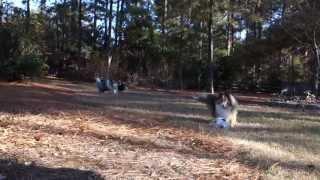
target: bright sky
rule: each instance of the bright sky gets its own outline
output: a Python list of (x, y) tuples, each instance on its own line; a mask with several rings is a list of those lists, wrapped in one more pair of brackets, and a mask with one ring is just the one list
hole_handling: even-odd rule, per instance
[[(11, 3), (12, 1), (14, 5), (19, 7), (23, 7), (22, 0), (11, 0)], [(9, 0), (9, 2), (10, 2), (10, 1)]]
[[(15, 6), (22, 8), (25, 6), (22, 4), (22, 1), (24, 0), (8, 0), (8, 2), (12, 2), (14, 5)], [(37, 8), (36, 4), (37, 4), (35, 0), (31, 0), (30, 3), (31, 1), (31, 9), (34, 10)]]

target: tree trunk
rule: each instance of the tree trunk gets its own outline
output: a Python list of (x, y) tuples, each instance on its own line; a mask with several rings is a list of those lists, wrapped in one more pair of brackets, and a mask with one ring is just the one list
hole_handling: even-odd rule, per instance
[(30, 0), (26, 0), (26, 29), (25, 27), (26, 32), (29, 32), (30, 20)]
[[(62, 25), (61, 26), (62, 42), (61, 47), (61, 51), (64, 52), (66, 46), (67, 46), (66, 42), (67, 44), (69, 37), (68, 32), (66, 32), (66, 23), (67, 5), (66, 0), (63, 0), (62, 8), (63, 8), (61, 20)], [(61, 53), (63, 54), (63, 58), (64, 60), (65, 53)]]
[(0, 0), (0, 27), (2, 25), (2, 21), (3, 11), (3, 2), (4, 1)]
[(78, 37), (79, 33), (78, 28), (78, 1), (76, 0), (71, 0), (71, 13), (70, 17), (71, 22), (70, 27), (70, 44), (75, 45), (78, 49)]
[(96, 31), (97, 25), (97, 1), (99, 0), (94, 0), (93, 19), (93, 28), (92, 32), (93, 30), (92, 45), (94, 50), (96, 49), (97, 35), (97, 29)]
[(78, 34), (79, 32), (78, 37), (78, 53), (79, 57), (81, 55), (82, 41), (82, 0), (79, 0), (78, 5)]
[(209, 67), (209, 77), (210, 83), (211, 93), (214, 94), (214, 49), (213, 32), (213, 0), (209, 0), (209, 10), (210, 10), (209, 14), (208, 31), (208, 39), (209, 49), (208, 53)]
[(320, 50), (319, 46), (317, 42), (316, 36), (316, 32), (314, 30), (314, 37), (313, 39), (314, 49), (316, 57), (315, 68), (315, 75), (314, 79), (315, 79), (314, 83), (315, 93), (318, 98), (319, 94), (319, 88), (320, 72)]
[(112, 28), (113, 14), (112, 15), (113, 11), (113, 0), (110, 0), (109, 5), (109, 18), (108, 33), (108, 47), (107, 49), (109, 50), (107, 50), (109, 54), (111, 52), (112, 40), (112, 33), (111, 35), (112, 31)]
[(112, 34), (111, 36), (112, 31), (112, 27), (113, 15), (112, 16), (113, 10), (113, 0), (110, 0), (109, 5), (109, 17), (108, 34), (108, 39), (107, 56), (107, 75), (108, 79), (111, 79), (110, 72), (111, 65), (112, 61)]
[[(184, 59), (181, 57), (183, 57), (182, 53), (183, 55), (183, 31), (181, 31), (180, 34), (179, 54), (180, 58), (179, 63), (179, 78), (180, 86), (180, 90), (183, 90), (184, 88), (183, 72), (184, 66)], [(180, 15), (180, 25), (182, 29), (184, 25), (183, 22), (183, 17), (184, 16)]]
[[(201, 20), (200, 24), (200, 28), (199, 26), (200, 30), (199, 45), (199, 58), (200, 66), (201, 66), (201, 65), (203, 58), (203, 36), (202, 31), (203, 27), (203, 23)], [(198, 72), (198, 76), (197, 81), (198, 79), (198, 90), (201, 90), (201, 80), (202, 72), (201, 67), (200, 68), (199, 66)]]
[(120, 8), (120, 0), (117, 0), (116, 12), (116, 16), (115, 29), (115, 33), (114, 31), (115, 37), (115, 47), (118, 47), (118, 40), (119, 28), (119, 24)]
[(291, 67), (291, 96), (295, 96), (295, 70), (294, 59), (292, 55), (290, 55)]
[(164, 0), (163, 14), (161, 28), (162, 26), (162, 35), (166, 34), (165, 33), (165, 25), (167, 17), (167, 11), (168, 1), (166, 0)]
[[(167, 63), (165, 55), (166, 55), (165, 50), (167, 45), (166, 30), (166, 24), (167, 14), (168, 8), (167, 10), (168, 2), (167, 0), (163, 0), (163, 12), (161, 22), (161, 35), (162, 39), (161, 46), (161, 58), (162, 66), (164, 66), (163, 70), (166, 72), (164, 72), (167, 76), (168, 74), (168, 69), (164, 67), (167, 67)], [(169, 84), (169, 80), (168, 75), (167, 77), (165, 77), (166, 81), (166, 85), (168, 88)]]
[(202, 61), (203, 57), (203, 38), (202, 31), (203, 27), (203, 23), (201, 20), (200, 25), (200, 30), (199, 45), (199, 61)]
[(315, 78), (315, 83), (314, 85), (315, 89), (315, 93), (318, 98), (319, 96), (319, 86), (320, 70), (320, 50), (318, 46), (315, 51), (316, 51), (316, 65), (315, 69), (316, 67)]
[(163, 8), (163, 12), (161, 20), (161, 34), (163, 42), (161, 44), (162, 53), (163, 55), (163, 51), (165, 47), (165, 30), (166, 26), (165, 26), (167, 14), (167, 0), (164, 0)]
[(104, 49), (107, 49), (108, 45), (108, 2), (110, 1), (106, 0), (105, 3), (105, 8), (104, 23), (104, 43), (103, 45)]
[(46, 0), (40, 0), (40, 12), (42, 15), (45, 14), (46, 6)]
[(118, 33), (119, 33), (118, 41), (119, 53), (121, 53), (122, 41), (122, 31), (124, 30), (122, 30), (124, 18), (124, 7), (125, 3), (123, 2), (126, 0), (121, 0), (120, 10), (119, 25)]
[[(255, 28), (256, 34), (255, 38), (260, 39), (262, 38), (262, 25), (261, 20), (256, 20), (255, 24)], [(258, 0), (255, 12), (257, 16), (257, 17), (261, 18), (262, 16), (262, 4), (261, 0)]]
[(234, 28), (233, 24), (234, 18), (233, 8), (234, 4), (234, 0), (230, 0), (229, 3), (230, 8), (229, 6), (228, 19), (228, 32), (227, 30), (228, 35), (227, 39), (228, 43), (226, 44), (228, 44), (227, 51), (227, 55), (230, 56), (233, 50), (234, 38)]
[(285, 18), (286, 14), (287, 4), (287, 0), (283, 0), (282, 8), (281, 17), (281, 22), (283, 22)]
[(26, 16), (28, 20), (30, 17), (30, 0), (26, 0), (26, 9), (27, 7), (26, 12)]
[[(59, 30), (59, 21), (58, 17), (56, 17), (54, 22), (55, 24), (56, 29), (55, 30), (56, 42), (55, 46), (56, 45), (55, 49), (58, 53), (59, 52), (60, 44), (60, 40), (59, 35), (60, 37)], [(55, 4), (57, 4), (57, 1), (55, 1)]]

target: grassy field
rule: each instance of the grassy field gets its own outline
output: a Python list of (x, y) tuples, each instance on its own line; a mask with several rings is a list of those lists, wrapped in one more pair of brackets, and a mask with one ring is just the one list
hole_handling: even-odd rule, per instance
[(132, 89), (116, 96), (108, 93), (102, 94), (97, 93), (93, 84), (74, 83), (58, 80), (47, 80), (38, 82), (20, 83), (0, 83), (0, 175), (13, 179), (262, 179), (320, 179), (320, 122), (319, 113), (308, 111), (302, 112), (297, 110), (272, 107), (265, 105), (268, 96), (237, 95), (242, 103), (239, 115), (239, 126), (231, 131), (214, 130), (207, 127), (210, 120), (209, 113), (205, 106), (195, 101), (191, 97), (195, 93), (185, 92), (171, 92), (141, 89)]

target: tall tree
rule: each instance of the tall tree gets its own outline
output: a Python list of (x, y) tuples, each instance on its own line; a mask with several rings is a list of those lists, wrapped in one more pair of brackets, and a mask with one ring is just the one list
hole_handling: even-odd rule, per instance
[(30, 0), (23, 0), (23, 4), (27, 5), (26, 6), (26, 14), (25, 27), (25, 31), (28, 32), (29, 32), (30, 20), (31, 22), (30, 15)]
[(209, 70), (210, 88), (212, 94), (214, 94), (215, 90), (214, 92), (214, 41), (213, 36), (214, 32), (213, 25), (213, 18), (214, 5), (213, 0), (209, 0), (209, 8), (208, 25), (208, 39), (209, 51), (208, 49)]
[(119, 24), (120, 10), (121, 6), (120, 8), (121, 5), (120, 4), (122, 3), (121, 0), (117, 0), (116, 7), (116, 15), (115, 22), (116, 20), (115, 25), (115, 31), (114, 29), (115, 39), (114, 37), (115, 41), (115, 47), (118, 47), (118, 43), (119, 29)]
[(3, 2), (4, 1), (0, 0), (0, 27), (2, 25), (3, 17)]
[(227, 26), (228, 27), (227, 34), (228, 32), (227, 39), (227, 55), (230, 56), (233, 49), (234, 43), (234, 0), (229, 0), (229, 4), (227, 21), (228, 21)]
[(108, 7), (109, 3), (109, 0), (106, 0), (104, 4), (105, 5), (104, 8), (105, 13), (104, 16), (104, 48), (107, 49), (108, 45), (108, 39), (109, 35), (108, 34), (108, 19), (109, 5)]
[(82, 0), (78, 0), (78, 52), (79, 56), (81, 54), (82, 40), (82, 15), (83, 17), (82, 10)]
[(107, 41), (108, 43), (106, 52), (107, 56), (107, 77), (110, 78), (110, 70), (113, 56), (112, 58), (112, 30), (113, 14), (113, 0), (109, 0), (109, 19), (108, 23), (109, 21), (108, 30), (108, 37)]
[(109, 19), (108, 23), (109, 21), (108, 30), (108, 49), (107, 47), (108, 55), (111, 51), (112, 45), (112, 30), (113, 14), (113, 0), (109, 0)]
[(93, 7), (93, 20), (92, 35), (92, 45), (94, 49), (96, 49), (97, 41), (97, 32), (98, 34), (97, 29), (98, 13), (97, 14), (98, 6), (98, 0), (94, 0)]

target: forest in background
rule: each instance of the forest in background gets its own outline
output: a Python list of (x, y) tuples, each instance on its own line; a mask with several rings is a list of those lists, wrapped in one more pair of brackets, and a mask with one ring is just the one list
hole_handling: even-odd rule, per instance
[(319, 47), (320, 33), (320, 4), (313, 0), (178, 0), (35, 0), (36, 7), (32, 7), (30, 0), (23, 0), (23, 7), (16, 7), (11, 0), (0, 0), (0, 78), (10, 80), (17, 80), (26, 77), (37, 77), (48, 73), (68, 79), (84, 81), (93, 81), (96, 75), (142, 85), (153, 85), (165, 88), (211, 90), (229, 88), (235, 88), (243, 90), (264, 91), (277, 91), (285, 87), (293, 87), (294, 91), (311, 89), (316, 95), (319, 91), (320, 69), (320, 51)]

